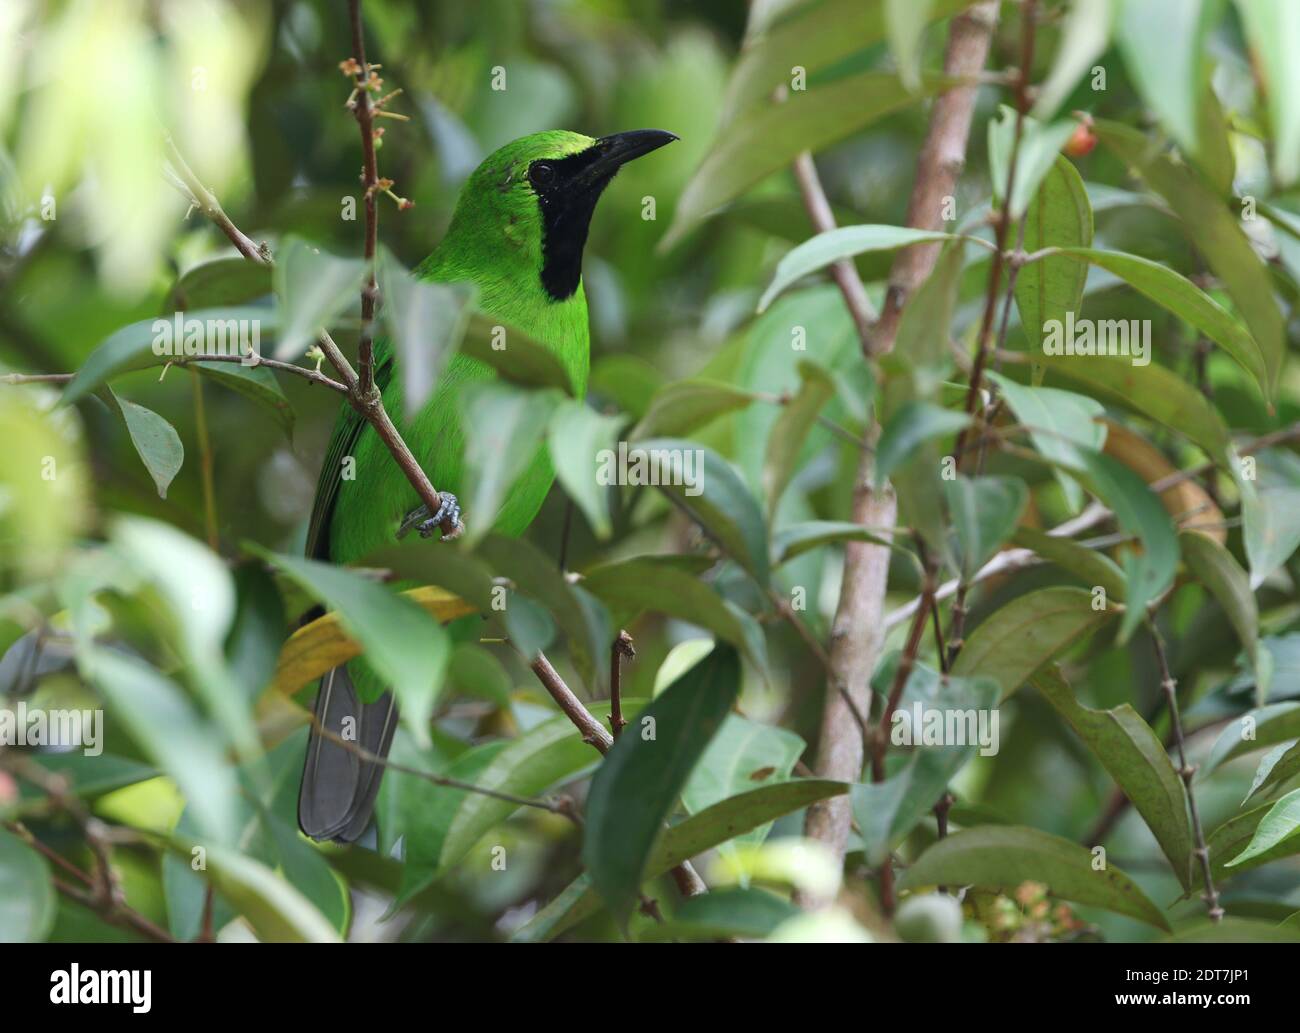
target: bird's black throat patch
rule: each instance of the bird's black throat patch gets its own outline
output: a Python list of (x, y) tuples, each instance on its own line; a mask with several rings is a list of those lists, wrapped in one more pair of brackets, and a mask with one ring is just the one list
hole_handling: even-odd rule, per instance
[(563, 301), (573, 296), (581, 280), (583, 253), (592, 216), (599, 197), (617, 170), (597, 166), (602, 153), (598, 146), (560, 159), (545, 159), (531, 162), (528, 174), (539, 204), (543, 225), (541, 282), (548, 296), (555, 301)]

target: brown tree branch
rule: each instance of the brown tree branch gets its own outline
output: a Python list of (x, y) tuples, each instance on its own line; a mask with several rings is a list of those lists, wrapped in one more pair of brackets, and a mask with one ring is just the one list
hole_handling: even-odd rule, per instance
[[(870, 679), (883, 649), (886, 631), (884, 607), (890, 556), (888, 547), (852, 541), (845, 546), (845, 565), (831, 634), (828, 688), (820, 729), (816, 771), (819, 777), (856, 782), (861, 776), (866, 749), (853, 719), (852, 709), (869, 712)], [(940, 226), (943, 198), (951, 194), (964, 161), (979, 76), (985, 63), (999, 4), (990, 1), (975, 6), (951, 22), (945, 58), (945, 73), (964, 82), (936, 98), (927, 135), (919, 155), (907, 225), (923, 229)], [(911, 248), (899, 252), (891, 272), (891, 294), (881, 319), (862, 336), (864, 354), (871, 359), (893, 350), (898, 314), (908, 294), (929, 276), (937, 256), (937, 248)], [(874, 488), (874, 448), (881, 429), (874, 419), (865, 434), (865, 448), (856, 473), (851, 520), (867, 527), (891, 528), (896, 524), (897, 502), (892, 487)], [(805, 822), (805, 835), (823, 842), (839, 860), (843, 858), (851, 824), (851, 804), (842, 796), (810, 805)], [(824, 197), (819, 201), (808, 177), (800, 177), (809, 213), (823, 212)], [(851, 314), (856, 304), (853, 288), (840, 285)], [(826, 903), (801, 893), (795, 898), (804, 908)], [(814, 213), (815, 224), (826, 220)]]
[(349, 6), (356, 85), (349, 103), (360, 130), (363, 158), (362, 182), (364, 187), (365, 231), (364, 242), (364, 258), (367, 266), (366, 281), (361, 294), (361, 321), (358, 353), (359, 391), (364, 398), (374, 389), (373, 321), (379, 293), (374, 266), (377, 241), (377, 193), (379, 189), (372, 104), (370, 94), (380, 80), (372, 80), (372, 72), (366, 58), (360, 0), (349, 0)]

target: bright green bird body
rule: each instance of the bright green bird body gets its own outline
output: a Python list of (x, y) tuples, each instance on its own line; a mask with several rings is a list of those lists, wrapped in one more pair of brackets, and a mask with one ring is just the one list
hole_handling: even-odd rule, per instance
[[(581, 280), (581, 261), (590, 219), (600, 194), (622, 164), (677, 138), (671, 134), (647, 129), (598, 139), (556, 130), (521, 138), (491, 154), (473, 173), (461, 193), (446, 237), (416, 272), (421, 279), (445, 283), (470, 283), (476, 288), (478, 309), (507, 327), (504, 355), (509, 356), (509, 327), (515, 327), (552, 352), (568, 374), (576, 397), (585, 396), (589, 367), (588, 312)], [(342, 408), (322, 468), (307, 538), (307, 555), (341, 564), (354, 563), (397, 540), (397, 531), (422, 502), (376, 433), (352, 408)], [(404, 413), (402, 372), (386, 340), (375, 346), (375, 377), (388, 411), (418, 463), (442, 495), (459, 495), (464, 487), (466, 433), (492, 434), (493, 428), (463, 427), (460, 397), (467, 384), (496, 377), (495, 369), (460, 353), (450, 359), (427, 402), (415, 413)], [(356, 840), (367, 828), (382, 775), (383, 766), (313, 731), (309, 741), (299, 802), (299, 825), (315, 839)], [(387, 753), (396, 723), (396, 707), (389, 687), (359, 658), (324, 675), (315, 708), (318, 723), (380, 758)], [(535, 518), (555, 478), (544, 440), (539, 439), (523, 474), (514, 482), (499, 513), (464, 512), (463, 519), (508, 535), (520, 535)]]

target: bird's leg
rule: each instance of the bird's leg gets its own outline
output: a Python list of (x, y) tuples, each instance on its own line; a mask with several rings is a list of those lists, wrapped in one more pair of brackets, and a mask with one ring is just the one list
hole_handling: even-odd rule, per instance
[(406, 514), (396, 533), (396, 537), (400, 539), (406, 536), (412, 529), (417, 530), (421, 537), (428, 538), (437, 533), (441, 524), (449, 517), (454, 525), (459, 528), (461, 524), (461, 508), (455, 495), (449, 492), (439, 492), (441, 504), (436, 513), (430, 515), (427, 505), (423, 504)]

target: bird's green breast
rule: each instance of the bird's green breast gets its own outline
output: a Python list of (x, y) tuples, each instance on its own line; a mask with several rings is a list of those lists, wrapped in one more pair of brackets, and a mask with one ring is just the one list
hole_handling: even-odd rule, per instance
[[(469, 280), (479, 288), (479, 309), (510, 327), (518, 327), (554, 353), (570, 375), (577, 398), (585, 395), (589, 369), (589, 337), (586, 299), (581, 285), (571, 297), (558, 303), (545, 295), (535, 274), (511, 275), (514, 270), (474, 269), (463, 255), (446, 255), (441, 249), (419, 271), (428, 279), (448, 282)], [(375, 550), (395, 541), (395, 532), (405, 515), (420, 504), (420, 499), (373, 430), (366, 426), (353, 449), (355, 479), (342, 481), (330, 526), (330, 558), (337, 563), (356, 562)], [(428, 402), (415, 414), (402, 414), (402, 371), (398, 362), (384, 392), (384, 402), (415, 457), (438, 490), (463, 496), (465, 434), (492, 434), (496, 429), (462, 425), (459, 399), (468, 382), (493, 378), (496, 372), (476, 360), (459, 354), (452, 356)], [(501, 534), (519, 535), (539, 511), (555, 476), (540, 431), (531, 461), (508, 495), (492, 526)], [(463, 513), (466, 523), (485, 519), (484, 514)], [(509, 333), (507, 329), (504, 352), (509, 355)]]

